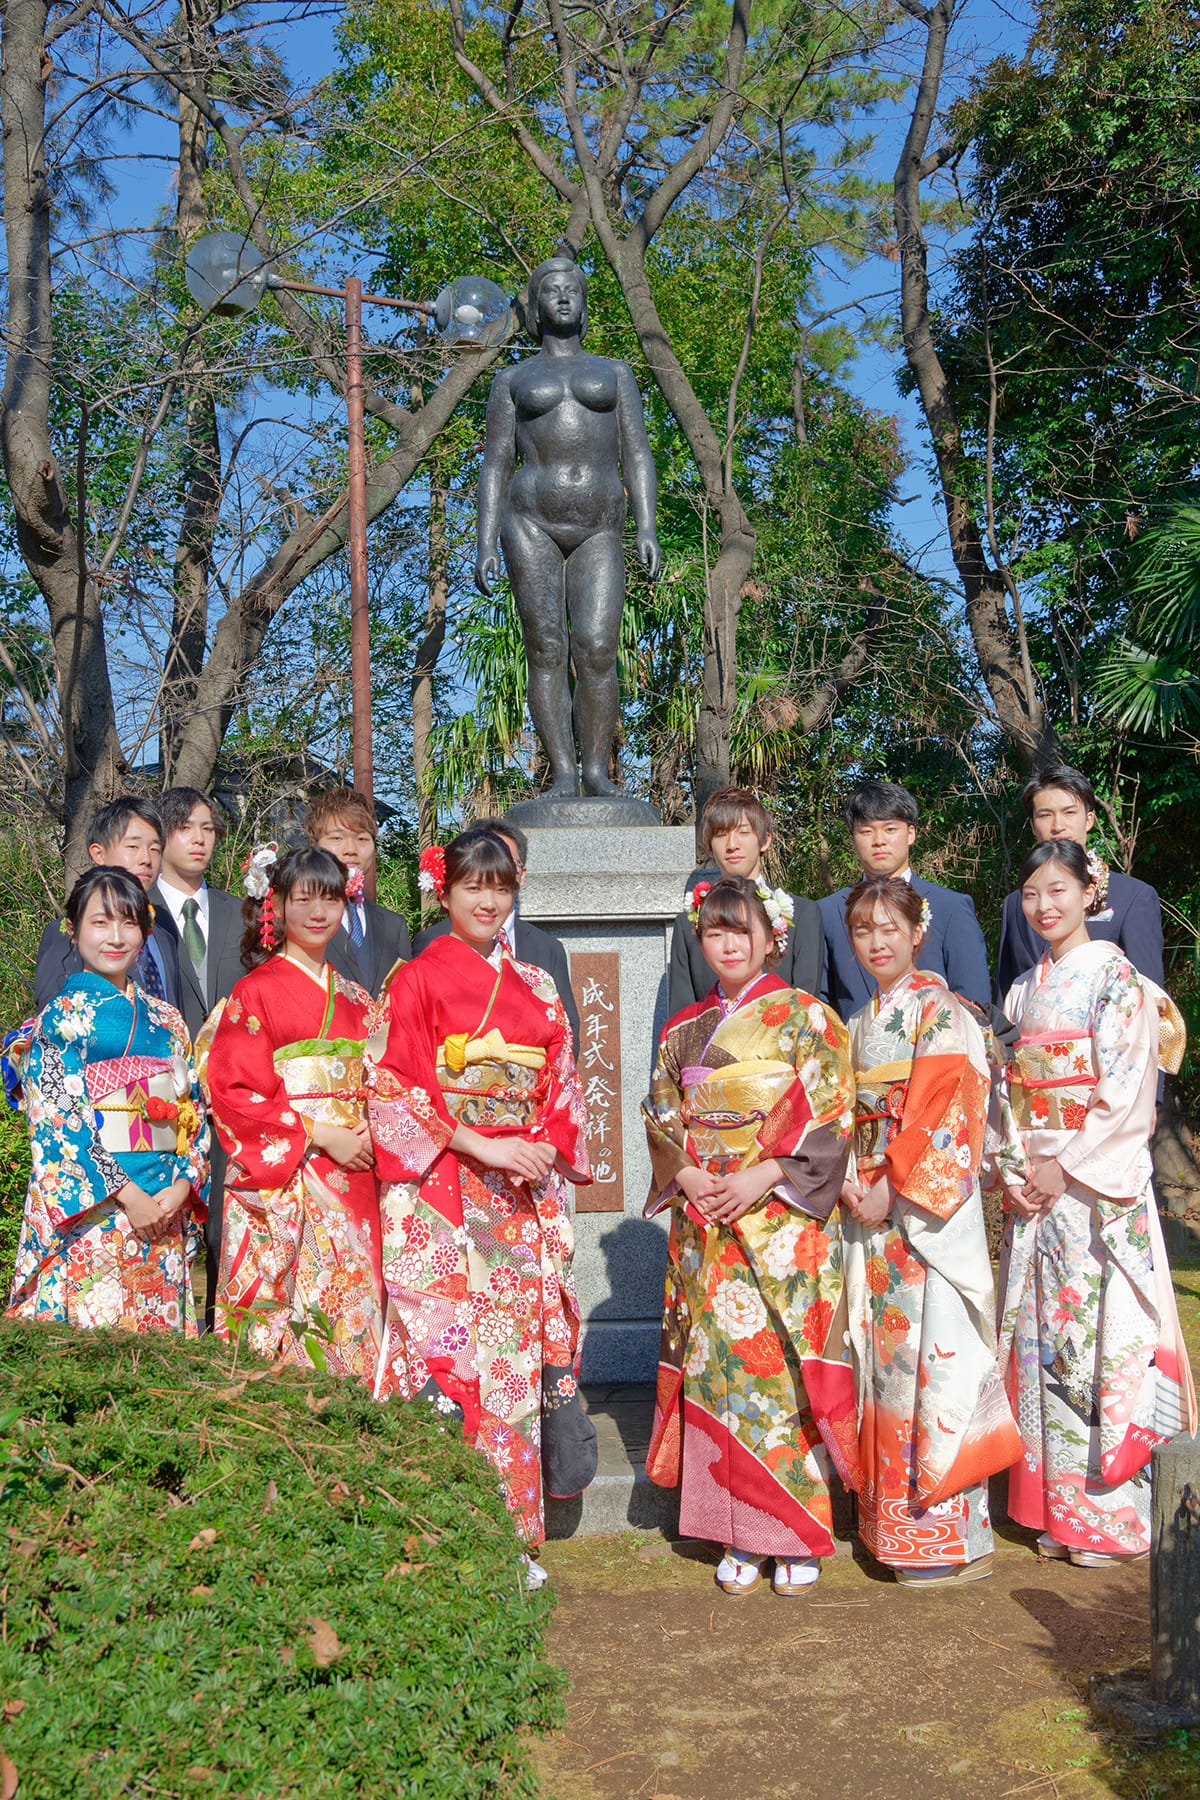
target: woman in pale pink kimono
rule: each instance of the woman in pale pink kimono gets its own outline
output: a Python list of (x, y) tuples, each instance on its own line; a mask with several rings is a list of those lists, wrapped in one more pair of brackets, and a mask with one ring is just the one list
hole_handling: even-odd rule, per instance
[(1009, 989), (1004, 1009), (1020, 1028), (1010, 1095), (1021, 1147), (997, 1156), (1010, 1217), (1001, 1267), (1000, 1363), (1021, 1432), (1023, 1453), (1009, 1475), (1009, 1511), (1014, 1521), (1039, 1532), (1038, 1554), (1094, 1568), (1146, 1555), (1149, 1546), (1150, 1458), (1155, 1445), (1197, 1425), (1194, 1388), (1179, 1325), (1151, 1178), (1158, 1053), (1158, 1016), (1154, 999), (1119, 949), (1088, 937), (1086, 919), (1098, 898), (1086, 853), (1071, 841), (1041, 843), (1028, 857), (1019, 875), (1024, 915), (1049, 946), (1046, 956)]

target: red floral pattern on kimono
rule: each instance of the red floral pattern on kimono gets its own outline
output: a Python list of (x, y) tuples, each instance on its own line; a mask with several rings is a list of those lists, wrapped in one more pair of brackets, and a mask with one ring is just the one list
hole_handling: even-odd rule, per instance
[(364, 1120), (363, 1051), (372, 1004), (365, 991), (327, 967), (321, 981), (279, 953), (238, 982), (221, 1010), (208, 1021), (198, 1041), (216, 1129), (229, 1157), (220, 1273), (216, 1299), (217, 1330), (226, 1337), (240, 1314), (246, 1318), (248, 1342), (260, 1355), (311, 1368), (315, 1358), (332, 1372), (361, 1379), (386, 1394), (391, 1384), (380, 1362), (382, 1335), (381, 1242), (377, 1183), (373, 1171), (347, 1172), (311, 1142), (317, 1122), (354, 1126)]
[[(853, 1085), (845, 1028), (823, 1003), (764, 973), (733, 1009), (724, 1009), (716, 991), (677, 1015), (666, 1026), (644, 1115), (654, 1172), (649, 1213), (672, 1206), (656, 1408), (646, 1472), (659, 1486), (681, 1485), (680, 1523), (682, 1532), (758, 1554), (800, 1558), (833, 1554), (829, 1461), (849, 1487), (859, 1482), (854, 1388), (847, 1350), (840, 1239), (836, 1218), (853, 1120)], [(685, 1166), (717, 1170), (749, 1167), (769, 1159), (780, 1161), (784, 1178), (734, 1223), (709, 1223), (685, 1199), (675, 1180)]]
[(494, 1463), (520, 1536), (534, 1545), (545, 1537), (540, 1442), (543, 1367), (572, 1368), (577, 1364), (579, 1313), (570, 1267), (573, 1244), (572, 1204), (563, 1176), (555, 1171), (532, 1187), (447, 1149), (457, 1122), (489, 1136), (523, 1134), (551, 1143), (575, 1182), (590, 1183), (585, 1106), (573, 1059), (569, 1026), (552, 980), (541, 970), (504, 956), (498, 966), (452, 935), (436, 939), (396, 975), (387, 997), (386, 1036), (371, 1053), (369, 1111), (382, 1190), (389, 1363), (405, 1370), (405, 1391), (415, 1396), (432, 1383), (464, 1411), (464, 1434)]

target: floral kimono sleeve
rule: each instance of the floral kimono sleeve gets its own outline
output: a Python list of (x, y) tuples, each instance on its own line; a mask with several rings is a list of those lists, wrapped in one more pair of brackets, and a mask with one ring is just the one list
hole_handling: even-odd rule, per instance
[[(547, 1050), (549, 1088), (545, 1104), (539, 1115), (538, 1134), (553, 1144), (566, 1169), (568, 1178), (576, 1185), (590, 1185), (592, 1178), (587, 1142), (587, 1107), (573, 1052), (571, 1030), (561, 998), (554, 989), (550, 1041)], [(516, 965), (523, 972), (525, 966)]]
[(30, 1136), (33, 1179), (55, 1228), (61, 1229), (70, 1221), (113, 1199), (130, 1178), (103, 1144), (85, 1091), (86, 1039), (81, 1037), (79, 1017), (52, 1001), (40, 1016), (25, 1064), (23, 1091)]
[(1098, 1080), (1089, 1098), (1084, 1119), (1057, 1157), (1070, 1178), (1110, 1200), (1129, 1200), (1140, 1193), (1143, 1179), (1137, 1164), (1152, 1134), (1157, 1092), (1158, 1017), (1130, 964), (1121, 961), (1111, 968), (1100, 991), (1093, 1020), (1093, 1038)]
[(986, 1033), (991, 1078), (981, 1171), (981, 1184), (986, 1191), (1021, 1186), (1029, 1172), (1029, 1161), (1011, 1105), (1011, 1063), (1001, 1057), (995, 1038)]
[(981, 1163), (989, 1090), (979, 1029), (953, 995), (941, 988), (923, 991), (901, 1124), (885, 1151), (886, 1166), (895, 1190), (912, 1204), (940, 1218), (949, 1218), (972, 1193)]
[(244, 1193), (275, 1191), (285, 1186), (297, 1172), (311, 1142), (311, 1124), (293, 1108), (285, 1086), (276, 1069), (270, 1035), (248, 1001), (235, 992), (228, 1001), (212, 1036), (206, 1071), (217, 1133), (230, 1158), (226, 1184)]
[(794, 1060), (807, 1105), (792, 1112), (792, 1119), (774, 1139), (774, 1119), (768, 1118), (763, 1131), (763, 1153), (781, 1162), (786, 1182), (784, 1197), (801, 1211), (819, 1219), (827, 1219), (839, 1201), (853, 1137), (855, 1084), (847, 1030), (835, 1013), (817, 1000), (809, 1000), (797, 1019)]
[(386, 1034), (371, 1047), (365, 1073), (368, 1096), (368, 1119), (375, 1150), (377, 1175), (382, 1183), (419, 1183), (449, 1144), (456, 1128), (446, 1109), (436, 1077), (436, 1047), (432, 1005), (424, 990), (423, 973), (414, 962), (404, 965), (395, 978), (388, 995)]
[(686, 1147), (686, 1130), (682, 1116), (682, 1085), (675, 1047), (677, 1039), (669, 1024), (661, 1038), (650, 1091), (642, 1106), (652, 1168), (651, 1191), (646, 1210), (648, 1215), (671, 1203), (683, 1204), (683, 1195), (675, 1186), (677, 1174), (684, 1168), (695, 1166), (695, 1160)]

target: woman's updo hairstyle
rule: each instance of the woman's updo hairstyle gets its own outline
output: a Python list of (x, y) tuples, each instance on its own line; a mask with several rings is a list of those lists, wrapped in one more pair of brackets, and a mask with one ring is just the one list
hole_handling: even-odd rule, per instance
[(923, 924), (924, 900), (909, 883), (897, 876), (865, 876), (849, 891), (845, 904), (845, 915), (848, 933), (852, 934), (857, 922), (870, 923), (874, 921), (877, 906), (881, 903), (893, 917), (898, 916), (915, 931)]
[(445, 896), (456, 883), (468, 879), (515, 894), (519, 886), (519, 873), (512, 854), (504, 840), (491, 831), (476, 827), (460, 833), (445, 846), (445, 875), (440, 897), (444, 905)]
[(1017, 882), (1019, 892), (1036, 872), (1051, 862), (1056, 862), (1085, 888), (1090, 886), (1097, 888), (1092, 901), (1085, 911), (1088, 916), (1100, 910), (1103, 905), (1096, 872), (1086, 851), (1074, 839), (1049, 839), (1038, 844), (1027, 854), (1018, 871)]
[[(244, 928), (240, 948), (241, 962), (247, 971), (259, 966), (282, 949), (285, 943), (284, 912), (287, 900), (296, 887), (303, 885), (312, 893), (345, 902), (348, 867), (330, 851), (307, 845), (288, 852), (270, 870), (270, 886), (263, 899), (245, 898), (242, 910)], [(272, 913), (270, 934), (264, 934), (264, 917), (269, 905)]]
[(145, 943), (153, 926), (153, 911), (141, 883), (125, 869), (109, 866), (92, 866), (74, 884), (66, 904), (65, 915), (72, 937), (77, 936), (79, 923), (93, 895), (100, 894), (110, 915), (137, 923)]
[(768, 947), (765, 961), (770, 964), (778, 959), (781, 950), (776, 946), (773, 925), (755, 882), (745, 877), (725, 876), (711, 886), (700, 902), (695, 923), (696, 934), (702, 937), (704, 930), (715, 928), (741, 932), (750, 937), (754, 920), (760, 922), (766, 934)]

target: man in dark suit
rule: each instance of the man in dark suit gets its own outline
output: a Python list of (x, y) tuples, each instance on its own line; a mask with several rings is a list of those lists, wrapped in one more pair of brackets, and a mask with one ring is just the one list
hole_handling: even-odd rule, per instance
[[(402, 916), (367, 899), (348, 900), (341, 926), (327, 948), (327, 961), (342, 975), (358, 983), (376, 999), (396, 963), (411, 959), (412, 949), (407, 923)], [(307, 809), (304, 824), (309, 842), (332, 853), (351, 868), (358, 868), (368, 877), (375, 866), (377, 851), (377, 828), (373, 806), (364, 795), (346, 786), (317, 794)]]
[[(163, 827), (158, 808), (151, 802), (136, 796), (122, 796), (100, 809), (89, 822), (88, 854), (95, 865), (119, 867), (133, 875), (151, 896), (162, 863)], [(173, 923), (160, 907), (151, 935), (133, 967), (134, 980), (146, 991), (183, 1010), (177, 935)], [(83, 968), (77, 951), (57, 920), (46, 926), (39, 943), (34, 976), (34, 1007), (38, 1012), (58, 994), (67, 978)]]
[[(702, 811), (700, 833), (702, 849), (716, 863), (716, 872), (696, 871), (691, 880), (738, 876), (766, 883), (761, 862), (772, 841), (772, 824), (766, 809), (752, 790), (730, 786), (711, 795)], [(792, 895), (793, 918), (782, 955), (768, 967), (788, 985), (823, 999), (827, 993), (827, 972), (823, 925), (816, 902)], [(668, 1017), (710, 994), (716, 979), (704, 958), (697, 933), (684, 910), (674, 920), (668, 968)]]
[[(1117, 871), (1106, 872), (1108, 881), (1101, 910), (1086, 919), (1089, 938), (1118, 944), (1135, 968), (1161, 987), (1164, 982), (1162, 914), (1158, 893), (1149, 884)], [(1036, 842), (1069, 838), (1085, 849), (1095, 818), (1095, 790), (1080, 771), (1060, 762), (1037, 771), (1026, 785), (1022, 796)], [(1007, 895), (1002, 912), (997, 972), (997, 996), (1001, 1002), (1014, 982), (1041, 959), (1047, 946), (1025, 919), (1019, 890)]]
[[(207, 885), (206, 875), (222, 830), (210, 795), (189, 786), (165, 790), (159, 801), (164, 833), (161, 872), (151, 893), (158, 919), (170, 922), (177, 934), (184, 1017), (193, 1040), (214, 1006), (226, 997), (245, 971), (239, 954), (243, 925), (241, 904), (233, 895)], [(222, 1239), (225, 1154), (213, 1130), (210, 1154), (211, 1177), (207, 1219), (204, 1224), (206, 1280), (205, 1319), (211, 1330)]]
[[(864, 876), (895, 876), (907, 881), (930, 905), (931, 921), (916, 958), (919, 967), (942, 975), (950, 989), (990, 1014), (991, 987), (985, 941), (969, 896), (916, 876), (910, 866), (910, 853), (916, 839), (919, 813), (915, 798), (896, 783), (871, 780), (857, 786), (846, 805), (845, 816)], [(845, 920), (845, 904), (850, 888), (844, 888), (820, 900), (830, 966), (829, 1002), (846, 1022), (876, 993), (875, 984), (854, 955)]]
[[(551, 933), (521, 918), (519, 912), (519, 891), (525, 880), (528, 852), (528, 839), (520, 828), (504, 818), (489, 818), (472, 822), (469, 832), (486, 832), (501, 839), (514, 859), (518, 873), (517, 901), (502, 931), (508, 949), (515, 958), (541, 968), (552, 977), (564, 1006), (572, 1032), (573, 1051), (578, 1055), (579, 1039), (579, 1017), (571, 984), (567, 953), (561, 941)], [(415, 951), (418, 956), (427, 944), (450, 930), (448, 919), (443, 915), (417, 933)]]

